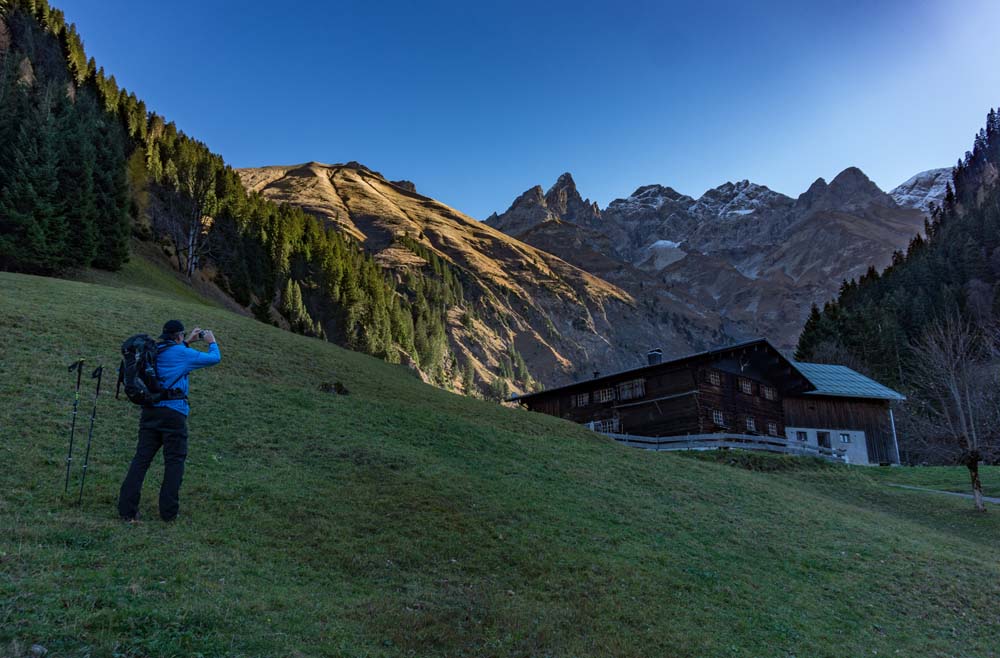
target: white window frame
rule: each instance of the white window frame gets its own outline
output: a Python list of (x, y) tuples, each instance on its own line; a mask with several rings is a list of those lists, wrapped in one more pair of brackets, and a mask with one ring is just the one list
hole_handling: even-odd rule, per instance
[(755, 418), (752, 416), (747, 416), (745, 419), (745, 424), (747, 431), (757, 432)]
[(616, 417), (612, 418), (591, 421), (588, 425), (593, 431), (601, 433), (620, 433), (620, 419)]
[(753, 381), (748, 378), (744, 377), (739, 377), (738, 383), (739, 391), (745, 394), (749, 395), (753, 395)]
[(599, 389), (594, 392), (593, 398), (595, 403), (601, 403), (615, 400), (615, 388), (609, 387), (610, 388)]
[(617, 384), (617, 395), (619, 400), (626, 400), (640, 398), (645, 396), (644, 379), (636, 379)]
[(848, 444), (852, 443), (852, 438), (850, 433), (840, 433), (840, 443), (844, 444)]
[(589, 393), (584, 393), (574, 394), (571, 399), (571, 403), (574, 408), (579, 408), (584, 407), (589, 405)]
[(712, 419), (714, 424), (721, 427), (726, 427), (725, 419), (725, 415), (723, 411), (719, 410), (712, 410)]
[(711, 370), (708, 374), (708, 378), (709, 384), (716, 386), (721, 386), (722, 382), (721, 373), (716, 370)]
[(773, 422), (768, 422), (767, 425), (768, 434), (772, 436), (778, 436), (778, 430), (777, 423)]
[(760, 388), (762, 397), (768, 400), (772, 401), (777, 399), (777, 394), (776, 390), (773, 386), (767, 385), (761, 385)]

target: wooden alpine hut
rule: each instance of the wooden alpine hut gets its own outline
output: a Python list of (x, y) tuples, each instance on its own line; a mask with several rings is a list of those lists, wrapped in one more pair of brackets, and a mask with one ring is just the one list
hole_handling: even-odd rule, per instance
[(570, 420), (633, 446), (661, 450), (737, 447), (803, 454), (814, 454), (858, 464), (899, 463), (891, 401), (904, 399), (902, 395), (844, 366), (792, 362), (762, 338), (664, 361), (659, 350), (648, 352), (648, 365), (512, 398), (529, 409)]

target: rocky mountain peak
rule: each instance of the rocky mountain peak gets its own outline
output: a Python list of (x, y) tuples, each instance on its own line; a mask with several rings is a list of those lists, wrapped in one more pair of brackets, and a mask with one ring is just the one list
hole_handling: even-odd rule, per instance
[(829, 187), (831, 192), (841, 195), (848, 196), (871, 196), (884, 195), (885, 193), (858, 168), (853, 166), (847, 168), (838, 174), (831, 182)]
[(561, 175), (545, 195), (545, 201), (550, 212), (560, 220), (580, 224), (593, 224), (600, 220), (601, 215), (599, 207), (588, 199), (584, 200), (577, 189), (575, 181), (570, 173), (566, 172)]
[(829, 187), (829, 193), (836, 202), (841, 212), (861, 212), (873, 205), (889, 208), (896, 208), (896, 203), (888, 194), (883, 191), (857, 167), (848, 167), (834, 178)]
[(515, 199), (508, 211), (517, 208), (522, 208), (536, 206), (546, 206), (545, 194), (541, 185), (536, 185), (523, 193)]
[(641, 219), (649, 219), (662, 209), (671, 210), (676, 204), (685, 208), (695, 201), (692, 198), (682, 194), (670, 187), (657, 184), (652, 184), (639, 187), (628, 197), (623, 199), (616, 199), (611, 202), (605, 212), (634, 215)]
[(797, 199), (795, 203), (796, 210), (801, 213), (806, 213), (816, 205), (827, 193), (829, 187), (824, 178), (820, 177), (815, 180), (806, 191), (801, 194)]
[(817, 179), (806, 192), (801, 195), (796, 202), (796, 211), (802, 215), (823, 211), (835, 211), (843, 213), (855, 213), (864, 212), (873, 205), (889, 208), (894, 208), (898, 205), (889, 195), (884, 192), (858, 168), (851, 166), (842, 171), (828, 184), (821, 178)]
[(557, 189), (564, 188), (576, 190), (576, 184), (570, 172), (565, 172), (559, 176), (556, 182), (549, 191)]
[(537, 185), (530, 188), (516, 198), (507, 211), (499, 215), (495, 213), (485, 220), (486, 224), (507, 234), (516, 236), (542, 223), (558, 219), (549, 209), (545, 194), (541, 186)]
[(634, 191), (630, 197), (634, 199), (644, 199), (660, 197), (669, 200), (678, 200), (685, 196), (670, 187), (657, 184), (653, 184), (639, 187)]
[(813, 196), (824, 193), (828, 186), (828, 185), (823, 177), (819, 177), (814, 181), (802, 196), (812, 195)]
[(736, 218), (750, 215), (766, 209), (770, 210), (777, 206), (783, 206), (791, 203), (791, 199), (764, 186), (745, 180), (730, 182), (709, 190), (690, 207), (689, 212), (708, 218)]

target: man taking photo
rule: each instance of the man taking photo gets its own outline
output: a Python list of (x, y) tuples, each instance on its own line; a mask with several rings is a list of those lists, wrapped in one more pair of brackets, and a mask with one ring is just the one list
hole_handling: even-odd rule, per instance
[[(193, 329), (185, 340), (184, 326), (179, 320), (169, 320), (164, 326), (157, 345), (156, 370), (160, 385), (165, 389), (176, 389), (174, 394), (152, 406), (142, 407), (136, 452), (120, 490), (118, 509), (120, 516), (127, 521), (137, 521), (142, 486), (147, 471), (154, 457), (162, 446), (164, 454), (164, 476), (159, 496), (159, 514), (164, 521), (171, 521), (177, 516), (179, 508), (179, 494), (187, 451), (187, 418), (190, 409), (187, 398), (189, 389), (188, 374), (195, 370), (220, 363), (221, 357), (214, 334), (210, 330)], [(188, 344), (204, 340), (208, 345), (207, 353), (191, 348)]]

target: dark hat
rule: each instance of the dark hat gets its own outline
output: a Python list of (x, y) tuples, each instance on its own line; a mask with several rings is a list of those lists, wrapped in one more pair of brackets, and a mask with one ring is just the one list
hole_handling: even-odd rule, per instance
[(176, 334), (185, 331), (183, 324), (178, 320), (169, 320), (164, 324), (162, 332), (160, 336), (161, 339), (170, 339)]

